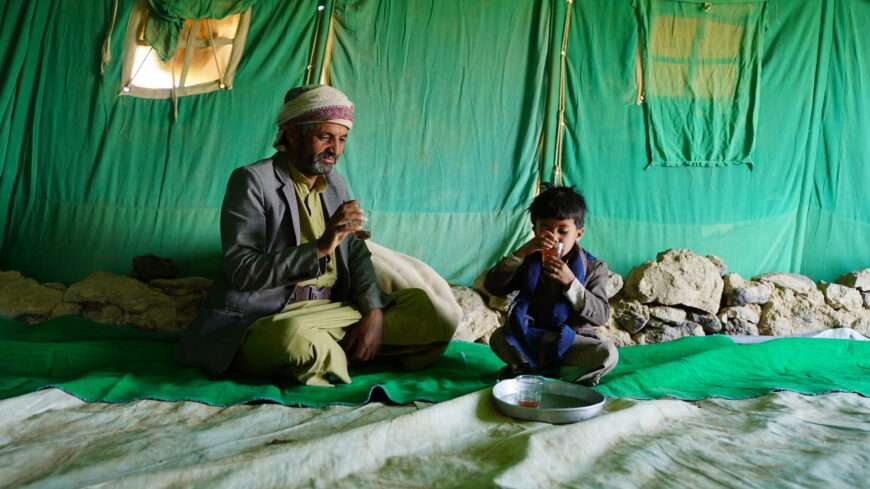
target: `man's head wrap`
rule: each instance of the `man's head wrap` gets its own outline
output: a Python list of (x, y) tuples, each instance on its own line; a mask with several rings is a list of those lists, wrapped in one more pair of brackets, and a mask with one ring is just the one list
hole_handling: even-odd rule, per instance
[(276, 149), (285, 150), (284, 141), (284, 126), (288, 124), (306, 124), (327, 122), (339, 124), (351, 129), (353, 124), (353, 117), (354, 105), (343, 92), (328, 85), (308, 85), (289, 89), (284, 98), (284, 104), (276, 120), (279, 130), (273, 145)]

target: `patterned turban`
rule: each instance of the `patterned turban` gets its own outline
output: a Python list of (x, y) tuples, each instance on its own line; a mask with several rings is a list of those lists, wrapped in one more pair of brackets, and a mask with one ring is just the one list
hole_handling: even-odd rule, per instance
[(284, 104), (276, 120), (279, 130), (273, 145), (276, 149), (285, 150), (283, 136), (283, 126), (287, 124), (305, 124), (327, 122), (339, 124), (351, 129), (353, 124), (353, 117), (354, 105), (343, 92), (328, 85), (308, 85), (289, 89), (284, 98)]

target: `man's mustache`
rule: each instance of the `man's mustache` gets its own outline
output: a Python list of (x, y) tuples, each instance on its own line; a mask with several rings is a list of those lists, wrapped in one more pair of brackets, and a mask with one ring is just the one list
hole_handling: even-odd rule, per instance
[(335, 159), (336, 156), (334, 152), (330, 150), (326, 150), (314, 156), (313, 160), (317, 163), (328, 157)]

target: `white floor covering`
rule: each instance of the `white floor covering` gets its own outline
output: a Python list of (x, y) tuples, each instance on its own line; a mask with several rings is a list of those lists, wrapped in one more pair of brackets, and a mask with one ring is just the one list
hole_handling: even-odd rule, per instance
[(305, 487), (343, 488), (530, 487), (687, 488), (712, 487), (755, 488), (868, 487), (870, 469), (870, 399), (847, 393), (810, 396), (781, 392), (742, 402), (714, 399), (698, 402), (609, 400), (604, 414), (581, 423), (560, 426), (518, 421), (502, 416), (494, 409), (487, 390), (436, 405), (394, 406), (371, 404), (355, 408), (303, 409), (268, 404), (217, 408), (194, 403), (145, 401), (123, 404), (84, 403), (58, 390), (46, 390), (0, 402), (0, 487), (280, 488)]

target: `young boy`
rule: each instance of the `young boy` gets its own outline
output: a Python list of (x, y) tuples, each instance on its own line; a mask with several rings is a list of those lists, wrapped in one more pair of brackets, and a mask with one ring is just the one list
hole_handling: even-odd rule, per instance
[(558, 376), (561, 367), (562, 377), (593, 386), (616, 365), (618, 354), (613, 344), (596, 338), (594, 330), (609, 318), (610, 309), (605, 290), (608, 279), (607, 263), (594, 257), (577, 244), (584, 234), (585, 199), (570, 187), (551, 187), (537, 196), (529, 208), (535, 237), (500, 261), (487, 273), (484, 285), (489, 292), (500, 296), (519, 291), (511, 306), (507, 323), (494, 332), (490, 340), (492, 350), (509, 365), (502, 371), (503, 378), (528, 373)]

